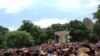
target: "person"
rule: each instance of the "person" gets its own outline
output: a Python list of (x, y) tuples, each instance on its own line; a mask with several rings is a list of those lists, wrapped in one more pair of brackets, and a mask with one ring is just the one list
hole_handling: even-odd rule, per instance
[(78, 56), (89, 56), (89, 55), (85, 53), (82, 53)]
[(89, 47), (90, 49), (89, 45), (85, 44), (82, 44), (80, 48), (79, 49), (79, 54), (78, 52), (79, 56), (91, 56), (88, 54), (90, 51)]
[(95, 56), (100, 56), (100, 46), (98, 46), (95, 52)]

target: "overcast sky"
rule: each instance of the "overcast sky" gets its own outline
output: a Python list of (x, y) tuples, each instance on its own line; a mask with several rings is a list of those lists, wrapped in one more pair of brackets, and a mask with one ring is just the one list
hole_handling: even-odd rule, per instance
[(100, 4), (100, 0), (0, 0), (0, 25), (1, 25), (10, 29), (10, 30), (14, 30), (18, 28), (22, 23), (22, 20), (30, 20), (35, 24), (41, 26), (43, 28), (50, 26), (52, 24), (56, 23), (60, 23), (62, 24), (67, 23), (72, 20), (76, 20), (75, 19), (82, 21), (85, 17), (91, 18), (92, 20), (93, 16), (92, 13), (96, 11), (99, 4)]

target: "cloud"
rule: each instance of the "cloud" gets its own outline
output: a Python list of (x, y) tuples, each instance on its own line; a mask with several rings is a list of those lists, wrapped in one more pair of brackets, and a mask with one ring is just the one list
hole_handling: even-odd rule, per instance
[(13, 31), (18, 29), (14, 27), (8, 27), (9, 31)]
[(52, 7), (52, 8), (60, 11), (69, 12), (73, 12), (77, 13), (78, 12), (79, 13), (86, 10), (90, 10), (91, 8), (95, 8), (94, 9), (100, 4), (100, 0), (50, 0), (46, 1), (46, 3), (43, 3), (47, 6)]
[[(89, 2), (87, 4), (83, 2), (83, 0), (45, 0), (45, 2), (42, 0), (0, 0), (0, 9), (3, 9), (5, 12), (6, 13), (14, 14), (26, 9), (30, 7), (31, 10), (32, 8), (33, 7), (40, 8), (37, 6), (44, 7), (46, 6), (47, 9), (48, 7), (51, 8), (61, 11), (70, 11), (74, 12), (78, 11), (76, 10), (81, 11), (82, 7), (87, 8), (92, 8), (99, 5), (97, 4), (100, 4), (100, 1), (98, 0), (90, 0), (86, 1)], [(84, 0), (85, 1), (87, 0)]]
[(92, 8), (96, 7), (100, 4), (100, 0), (89, 0), (89, 3), (84, 6), (86, 8)]
[(68, 7), (66, 8), (71, 8), (71, 9), (80, 7), (80, 1), (78, 0), (58, 0), (57, 6), (58, 5), (60, 7), (64, 8)]
[(5, 13), (11, 13), (12, 14), (17, 13), (32, 5), (34, 6), (34, 5), (36, 1), (37, 0), (0, 0), (0, 9), (4, 9), (5, 11)]
[(61, 11), (68, 9), (66, 10), (72, 9), (76, 9), (80, 8), (81, 5), (80, 0), (51, 0), (49, 1), (50, 0), (46, 1), (45, 5), (48, 6), (55, 8), (58, 10), (63, 10)]
[(46, 19), (42, 19), (38, 21), (36, 21), (32, 22), (36, 25), (40, 26), (41, 28), (45, 28), (52, 25), (53, 24), (59, 23), (62, 24), (70, 22), (66, 19), (53, 18), (44, 18)]

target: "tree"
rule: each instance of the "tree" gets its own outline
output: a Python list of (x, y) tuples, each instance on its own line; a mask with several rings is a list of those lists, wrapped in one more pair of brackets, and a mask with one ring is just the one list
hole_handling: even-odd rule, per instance
[(70, 41), (82, 41), (87, 39), (89, 33), (88, 30), (83, 23), (83, 22), (76, 20), (72, 20), (74, 21), (70, 21), (69, 25), (69, 29), (70, 33), (69, 34), (71, 38), (70, 37)]
[(66, 26), (63, 24), (58, 24), (60, 23), (56, 24), (52, 24), (51, 27), (54, 31), (59, 31), (66, 30)]
[(69, 27), (69, 23), (65, 23), (64, 25), (63, 23), (63, 28), (66, 30), (70, 30), (68, 29)]
[(4, 45), (3, 44), (4, 39), (4, 35), (9, 31), (8, 28), (6, 28), (2, 26), (0, 26), (0, 46)]
[(29, 20), (23, 20), (23, 23), (18, 30), (19, 31), (25, 31), (31, 34), (32, 38), (33, 36), (34, 38), (33, 37), (35, 44), (41, 44), (39, 43), (43, 42), (43, 40), (44, 36), (43, 38), (43, 33), (40, 27), (36, 25), (35, 25)]
[(93, 13), (93, 16), (95, 20), (96, 18), (99, 23), (100, 21), (100, 6), (99, 4), (97, 11)]
[(98, 35), (100, 35), (100, 23), (95, 23), (93, 30), (93, 32), (97, 34)]
[(93, 29), (93, 33), (97, 35), (96, 39), (97, 37), (100, 41), (100, 23), (96, 22), (94, 25)]
[(23, 19), (22, 24), (18, 30), (21, 31), (25, 31), (31, 33), (33, 29), (33, 23), (29, 20), (24, 20)]
[(84, 24), (87, 28), (88, 29), (92, 32), (94, 23), (92, 21), (90, 18), (84, 18), (83, 21)]
[(19, 48), (32, 46), (34, 44), (34, 40), (32, 38), (30, 34), (24, 31), (14, 31), (12, 32), (8, 32), (5, 36), (5, 42), (7, 46), (8, 47), (13, 48), (14, 47)]
[(100, 6), (99, 4), (97, 11), (94, 13), (93, 14), (94, 19), (98, 19), (97, 20), (94, 25), (93, 28), (93, 34), (96, 34), (96, 37), (94, 38), (98, 38), (100, 41)]
[(54, 29), (53, 29), (50, 27), (48, 27), (46, 32), (47, 34), (47, 39), (46, 37), (47, 40), (55, 38), (54, 37), (54, 31), (55, 33)]
[(100, 40), (100, 38), (96, 35), (98, 34), (92, 33), (90, 33), (89, 36), (88, 40), (89, 38), (89, 42), (96, 43)]
[(54, 39), (54, 32), (59, 31), (63, 31), (67, 30), (67, 24), (61, 24), (57, 23), (59, 24), (53, 24), (49, 27), (47, 29), (47, 36), (48, 34), (47, 40), (50, 39)]
[(41, 32), (40, 30), (41, 34), (40, 39), (40, 44), (43, 43), (47, 42), (47, 36), (48, 36), (46, 32), (47, 31), (46, 28), (41, 28)]

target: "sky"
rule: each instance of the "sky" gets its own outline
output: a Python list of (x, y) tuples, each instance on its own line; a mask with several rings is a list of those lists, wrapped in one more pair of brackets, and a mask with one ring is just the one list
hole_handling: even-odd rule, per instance
[(87, 17), (90, 18), (94, 21), (93, 19), (93, 15), (92, 14), (97, 11), (97, 8), (100, 3), (100, 0), (0, 0), (0, 25), (1, 25), (10, 29), (10, 31), (15, 30), (21, 26), (22, 25), (22, 21), (25, 20), (30, 20), (36, 25), (40, 26), (41, 28), (45, 28), (53, 24), (60, 23), (62, 24), (70, 22), (71, 20), (75, 20), (76, 19), (81, 21), (85, 18)]

